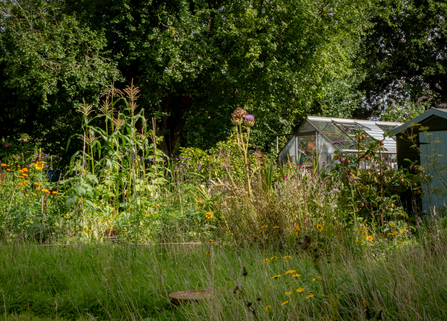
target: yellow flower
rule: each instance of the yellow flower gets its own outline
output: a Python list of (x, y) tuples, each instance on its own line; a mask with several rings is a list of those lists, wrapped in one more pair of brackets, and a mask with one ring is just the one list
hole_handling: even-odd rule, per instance
[(374, 238), (371, 234), (370, 236), (367, 236), (366, 239), (371, 242), (375, 241), (374, 240)]
[(296, 272), (296, 270), (289, 270), (284, 274), (288, 275), (286, 274), (292, 274)]
[(265, 263), (270, 263), (270, 260), (267, 258), (266, 258), (262, 261)]
[(210, 255), (211, 253), (211, 251), (207, 251), (206, 254), (206, 255)]
[(275, 279), (281, 277), (281, 275), (276, 275), (272, 277), (271, 278), (271, 279)]
[(357, 240), (354, 242), (359, 243), (363, 242), (361, 241), (363, 240)]
[(389, 223), (390, 226), (394, 226), (396, 224), (392, 222)]
[(293, 277), (296, 278), (302, 276), (299, 274), (293, 274)]
[(308, 299), (314, 297), (314, 295), (312, 294), (310, 295), (309, 295), (305, 298)]
[(317, 277), (312, 279), (312, 281), (315, 281), (321, 278), (320, 276)]
[(273, 260), (277, 260), (277, 256), (272, 256), (274, 257), (271, 257), (272, 262)]
[(407, 232), (407, 230), (405, 229), (401, 229), (399, 230), (403, 233)]
[(43, 164), (39, 161), (38, 161), (34, 164), (34, 168), (37, 170), (42, 170), (43, 168)]
[(152, 213), (152, 211), (149, 211), (145, 214), (149, 215), (148, 214)]
[(286, 259), (290, 259), (292, 257), (290, 256), (285, 256), (282, 258)]
[(317, 228), (320, 232), (321, 231), (323, 230), (323, 226), (319, 224), (318, 223)]
[(209, 219), (213, 218), (213, 213), (211, 212), (207, 212), (205, 215), (206, 218)]
[(269, 226), (267, 225), (263, 225), (262, 228), (267, 228)]
[(271, 309), (271, 305), (269, 305), (265, 307), (266, 312), (267, 312)]
[(35, 182), (34, 185), (39, 185), (39, 183)]
[(305, 289), (303, 288), (299, 288), (295, 290), (297, 291), (296, 292), (300, 293), (304, 292)]
[(279, 228), (279, 226), (275, 226), (272, 228), (277, 229)]
[(285, 292), (285, 296), (286, 295), (290, 296), (292, 293), (292, 291), (288, 291), (290, 292)]
[(362, 302), (365, 308), (366, 308), (368, 304), (366, 300), (362, 300), (364, 301)]
[(211, 244), (215, 241), (211, 239), (207, 242), (210, 244)]
[(289, 301), (286, 301), (282, 303), (283, 306), (289, 303)]

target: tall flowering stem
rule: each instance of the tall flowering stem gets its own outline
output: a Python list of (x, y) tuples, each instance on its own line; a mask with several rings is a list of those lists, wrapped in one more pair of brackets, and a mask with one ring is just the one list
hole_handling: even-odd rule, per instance
[[(238, 107), (232, 114), (232, 121), (235, 126), (236, 135), (239, 149), (244, 159), (246, 180), (247, 182), (247, 189), (250, 196), (252, 195), (252, 191), (250, 173), (250, 163), (248, 155), (249, 141), (250, 135), (250, 131), (255, 122), (254, 116), (249, 114), (244, 110)], [(244, 128), (247, 129), (244, 134)]]

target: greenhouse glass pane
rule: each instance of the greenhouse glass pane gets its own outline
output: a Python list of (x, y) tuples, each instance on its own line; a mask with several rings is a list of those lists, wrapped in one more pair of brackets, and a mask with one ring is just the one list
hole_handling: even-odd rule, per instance
[(300, 133), (307, 132), (316, 131), (316, 129), (312, 124), (307, 121), (300, 127), (298, 132)]
[(344, 148), (350, 148), (350, 146), (354, 145), (354, 143), (353, 139), (339, 128), (333, 123), (332, 122), (316, 121), (311, 122), (332, 142), (330, 143), (340, 143), (339, 147), (342, 148), (341, 146), (345, 145), (347, 147)]
[(335, 145), (330, 142), (321, 135), (319, 135), (317, 141), (318, 142), (317, 155), (319, 159), (319, 166), (321, 170), (323, 168), (332, 161), (334, 154), (335, 151), (338, 150), (335, 146)]
[(312, 159), (313, 157), (316, 153), (317, 145), (316, 136), (317, 135), (313, 134), (311, 135), (301, 136), (297, 137), (298, 143), (298, 151), (300, 155), (300, 163), (307, 167), (312, 167)]

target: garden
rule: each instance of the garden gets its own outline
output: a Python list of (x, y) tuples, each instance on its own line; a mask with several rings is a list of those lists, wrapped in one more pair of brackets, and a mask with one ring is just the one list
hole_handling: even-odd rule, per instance
[[(85, 103), (78, 111), (83, 118), (82, 130), (66, 143), (80, 139), (82, 147), (67, 160), (22, 141), (3, 142), (0, 177), (0, 312), (6, 320), (290, 320), (442, 320), (447, 318), (446, 235), (447, 218), (442, 209), (429, 214), (420, 210), (423, 183), (431, 179), (416, 162), (405, 169), (395, 169), (381, 157), (382, 141), (367, 139), (362, 130), (356, 133), (357, 154), (336, 152), (330, 171), (293, 163), (278, 165), (274, 156), (252, 147), (251, 134), (257, 124), (255, 116), (240, 107), (231, 112), (232, 134), (207, 152), (197, 148), (182, 148), (179, 154), (166, 154), (159, 148), (162, 138), (158, 136), (155, 119), (145, 119), (143, 108), (137, 112), (138, 88), (132, 85), (122, 91), (113, 90), (103, 97), (99, 109)], [(375, 168), (363, 169), (359, 164), (366, 159), (375, 163)]]

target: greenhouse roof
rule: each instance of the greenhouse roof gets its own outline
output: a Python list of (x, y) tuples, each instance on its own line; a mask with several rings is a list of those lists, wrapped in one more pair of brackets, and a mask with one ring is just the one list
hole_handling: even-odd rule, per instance
[[(354, 138), (356, 131), (363, 130), (368, 135), (367, 139), (371, 141), (373, 138), (379, 140), (384, 140), (384, 146), (387, 151), (396, 151), (396, 143), (393, 138), (385, 135), (386, 133), (403, 124), (398, 122), (389, 122), (369, 120), (360, 120), (323, 117), (307, 116), (307, 121), (299, 128), (297, 133), (312, 131), (312, 127), (323, 135), (328, 140), (333, 143), (344, 141), (346, 146), (353, 145), (355, 144)], [(336, 147), (339, 148), (340, 144)]]

